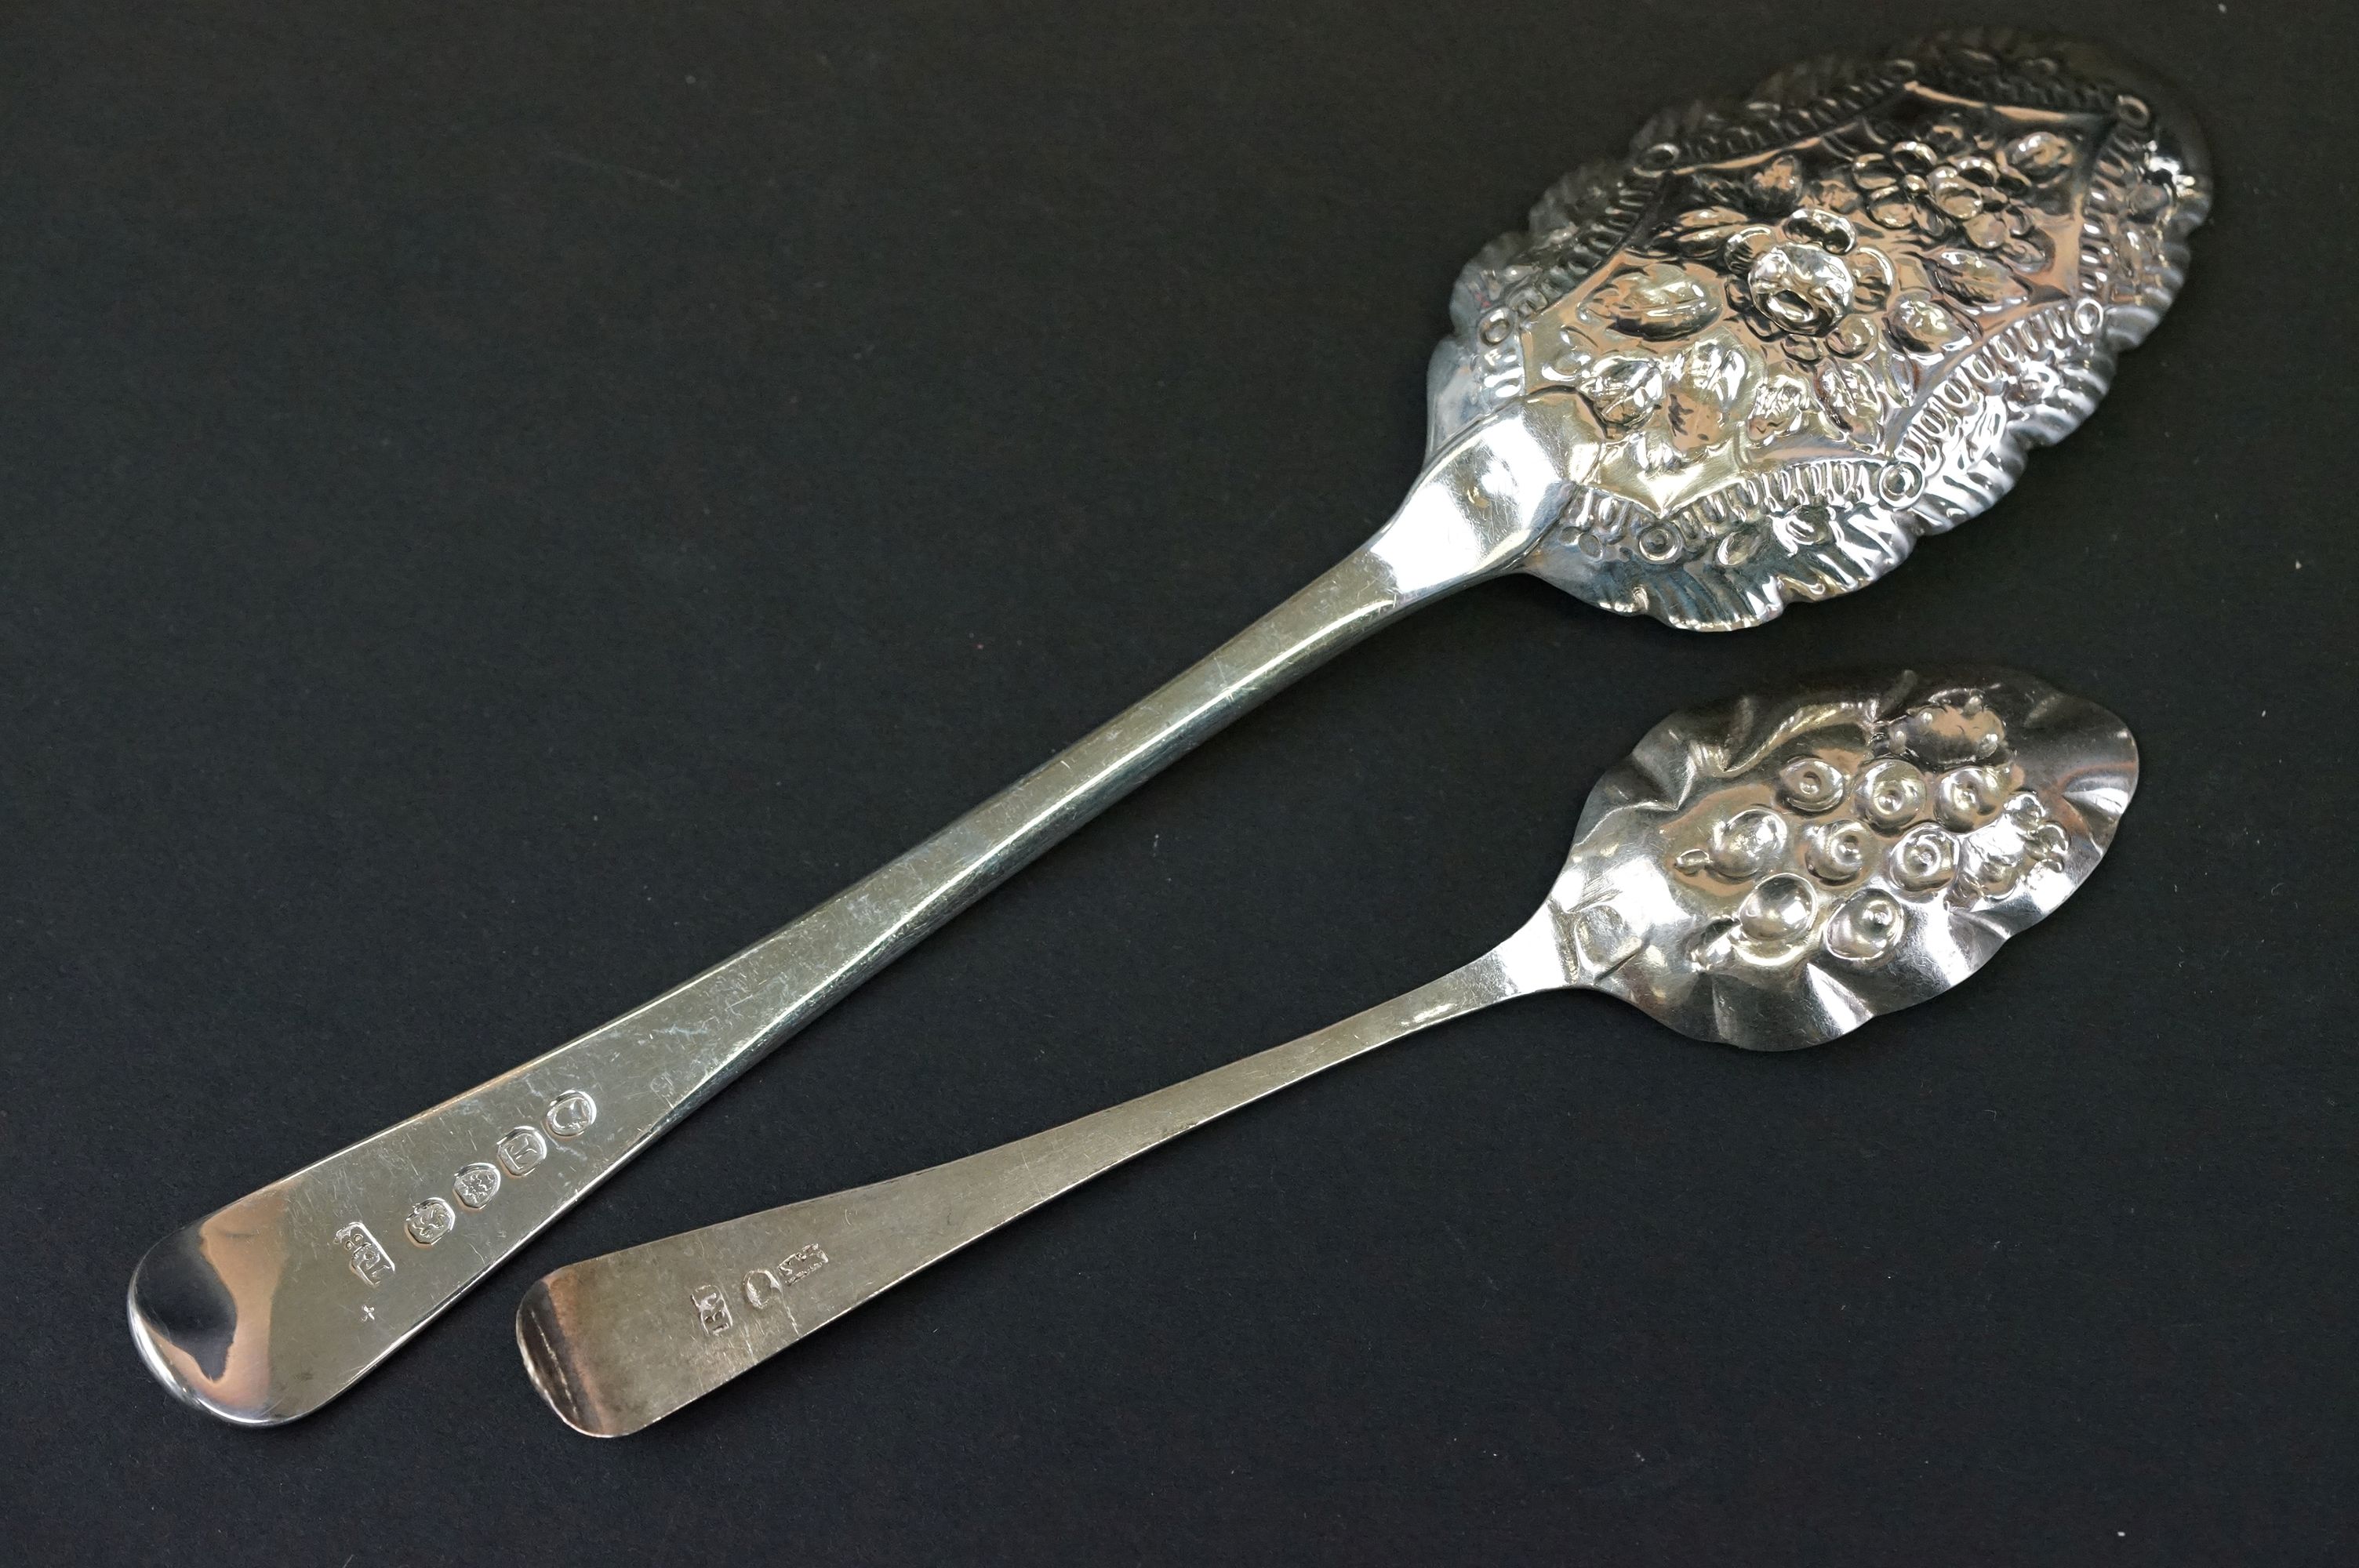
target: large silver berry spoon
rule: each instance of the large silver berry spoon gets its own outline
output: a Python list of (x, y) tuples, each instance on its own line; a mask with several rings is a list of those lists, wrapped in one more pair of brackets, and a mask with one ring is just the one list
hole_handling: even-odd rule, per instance
[(566, 1422), (590, 1435), (625, 1435), (669, 1414), (913, 1274), (1062, 1193), (1207, 1121), (1396, 1039), (1500, 1001), (1541, 991), (1583, 987), (1618, 995), (1687, 1034), (1759, 1050), (1811, 1046), (1951, 988), (2071, 895), (2101, 858), (2135, 789), (2137, 763), (2130, 734), (2112, 714), (2017, 673), (1974, 669), (1859, 678), (1679, 715), (1660, 725), (1591, 793), (1569, 860), (1538, 914), (1493, 951), (1447, 976), (1326, 1029), (1053, 1130), (926, 1171), (696, 1230), (557, 1270), (529, 1289), (516, 1316), (518, 1342), (534, 1385)]
[(1336, 568), (1176, 680), (920, 846), (732, 959), (551, 1053), (245, 1197), (161, 1241), (140, 1264), (128, 1292), (131, 1328), (148, 1366), (174, 1394), (229, 1422), (270, 1425), (311, 1411), (353, 1382), (617, 1167), (819, 1012), (984, 891), (1238, 714), (1394, 617), (1475, 581), (1526, 568), (1603, 607), (1700, 629), (1736, 629), (1877, 579), (1928, 534), (1977, 514), (2008, 486), (2027, 447), (2070, 431), (2104, 389), (2117, 351), (2141, 340), (2174, 294), (2210, 186), (2192, 128), (2148, 88), (2084, 47), (1995, 34), (1926, 39), (1900, 58), (1818, 62), (1774, 77), (1744, 103), (1684, 108), (1647, 127), (1629, 157), (1581, 169), (1538, 203), (1531, 230), (1489, 246), (1461, 277), (1432, 381), (1430, 460), (1395, 518)]

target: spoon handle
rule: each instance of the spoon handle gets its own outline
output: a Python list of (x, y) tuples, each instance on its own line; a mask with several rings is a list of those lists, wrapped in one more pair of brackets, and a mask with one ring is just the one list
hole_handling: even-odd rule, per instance
[(152, 1372), (185, 1401), (240, 1425), (273, 1425), (314, 1411), (366, 1372), (625, 1161), (850, 989), (996, 883), (1227, 722), (1405, 611), (1515, 566), (1566, 503), (1571, 447), (1581, 434), (1568, 394), (1529, 397), (1472, 430), (1431, 459), (1395, 517), (1361, 548), (1182, 675), (928, 840), (752, 947), (600, 1029), (240, 1200), (158, 1242), (135, 1271), (127, 1301), (134, 1338)]
[(133, 1334), (151, 1370), (179, 1398), (236, 1424), (271, 1425), (308, 1413), (359, 1378), (633, 1155), (878, 968), (1194, 744), (1417, 600), (1374, 545), (1363, 547), (1208, 657), (1036, 771), (886, 866), (743, 952), (597, 1030), (269, 1185), (166, 1238), (142, 1260), (128, 1293)]
[(529, 1377), (566, 1423), (590, 1436), (625, 1436), (684, 1406), (922, 1270), (1071, 1189), (1204, 1123), (1391, 1041), (1534, 989), (1532, 979), (1501, 948), (1442, 978), (1315, 1033), (1043, 1132), (926, 1170), (684, 1233), (564, 1267), (529, 1288), (516, 1315), (517, 1340)]

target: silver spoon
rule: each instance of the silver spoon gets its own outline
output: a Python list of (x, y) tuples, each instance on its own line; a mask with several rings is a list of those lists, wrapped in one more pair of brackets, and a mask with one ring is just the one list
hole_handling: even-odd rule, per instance
[(179, 1397), (234, 1423), (275, 1424), (315, 1410), (362, 1376), (630, 1157), (853, 988), (995, 883), (1237, 715), (1404, 611), (1518, 568), (1603, 607), (1699, 629), (1736, 629), (1875, 580), (1930, 533), (1978, 514), (2009, 486), (2027, 449), (2072, 429), (2173, 297), (2211, 189), (2196, 133), (2157, 92), (2086, 47), (1995, 33), (1928, 38), (1899, 59), (1812, 62), (1771, 79), (1742, 103), (1694, 106), (1658, 118), (1626, 157), (1584, 167), (1541, 199), (1527, 232), (1488, 246), (1460, 277), (1431, 380), (1430, 460), (1397, 514), (1363, 547), (1196, 666), (939, 834), (734, 957), (571, 1043), (261, 1189), (161, 1240), (140, 1263), (128, 1292), (133, 1336), (151, 1370)]
[(2129, 733), (2111, 713), (2016, 673), (1972, 669), (1848, 680), (1679, 715), (1660, 725), (1591, 793), (1570, 858), (1538, 914), (1494, 950), (1450, 974), (1326, 1029), (1066, 1125), (929, 1170), (702, 1228), (560, 1269), (530, 1287), (516, 1314), (517, 1343), (534, 1384), (562, 1420), (587, 1435), (624, 1436), (677, 1410), (915, 1273), (1080, 1184), (1230, 1111), (1411, 1033), (1517, 996), (1577, 987), (1620, 996), (1685, 1034), (1764, 1051), (1814, 1045), (1952, 987), (2071, 894), (2102, 857), (2135, 788), (2138, 763)]

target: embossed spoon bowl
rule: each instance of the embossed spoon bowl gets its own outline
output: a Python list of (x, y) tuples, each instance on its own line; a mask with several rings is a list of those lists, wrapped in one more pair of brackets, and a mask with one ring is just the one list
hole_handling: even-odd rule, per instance
[(1658, 117), (1626, 157), (1576, 170), (1535, 207), (1531, 228), (1486, 247), (1459, 279), (1430, 389), (1430, 460), (1397, 514), (1360, 549), (1201, 663), (897, 860), (708, 972), (554, 1051), (263, 1188), (163, 1239), (141, 1260), (129, 1290), (130, 1327), (146, 1363), (174, 1394), (229, 1422), (262, 1425), (299, 1417), (337, 1395), (684, 1114), (959, 909), (1227, 721), (1396, 616), (1476, 581), (1524, 568), (1603, 607), (1698, 629), (1734, 629), (1875, 580), (1919, 538), (1977, 514), (2009, 485), (2028, 447), (2069, 432), (2103, 394), (2118, 351), (2142, 340), (2173, 297), (2211, 188), (2197, 135), (2158, 92), (2083, 46), (1990, 32), (1926, 39), (1893, 58), (1818, 61), (1780, 73), (1742, 103), (1698, 105)]
[(1590, 794), (1571, 856), (1538, 913), (1498, 947), (1449, 975), (1329, 1028), (1053, 1130), (925, 1171), (686, 1233), (560, 1269), (530, 1287), (516, 1314), (517, 1342), (532, 1381), (560, 1418), (587, 1435), (623, 1436), (662, 1418), (980, 1237), (1168, 1140), (1382, 1044), (1497, 1002), (1540, 991), (1585, 987), (1625, 998), (1682, 1033), (1771, 1051), (1817, 1044), (1953, 986), (2072, 893), (2103, 855), (2136, 785), (2132, 737), (2112, 714), (2017, 673), (1970, 669), (1851, 679), (1674, 716)]

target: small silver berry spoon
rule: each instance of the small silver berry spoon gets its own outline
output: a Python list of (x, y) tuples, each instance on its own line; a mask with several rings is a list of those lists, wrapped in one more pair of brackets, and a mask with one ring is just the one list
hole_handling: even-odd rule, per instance
[(1516, 996), (1579, 987), (1622, 997), (1684, 1034), (1756, 1050), (1817, 1045), (1955, 985), (2072, 893), (2104, 853), (2136, 785), (2136, 752), (2125, 726), (2107, 711), (2015, 672), (1974, 669), (1858, 676), (1680, 714), (1658, 726), (1591, 792), (1570, 857), (1540, 911), (1496, 948), (1446, 976), (1328, 1028), (1065, 1125), (931, 1169), (694, 1230), (560, 1269), (530, 1287), (516, 1315), (517, 1341), (532, 1381), (560, 1417), (586, 1435), (624, 1436), (678, 1410), (915, 1273), (1064, 1192), (1182, 1133), (1393, 1040)]

